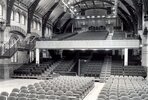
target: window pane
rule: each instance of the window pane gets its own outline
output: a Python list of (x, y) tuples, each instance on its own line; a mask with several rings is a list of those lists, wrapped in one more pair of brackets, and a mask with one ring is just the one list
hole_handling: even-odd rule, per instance
[(20, 15), (17, 11), (16, 14), (16, 22), (20, 23), (18, 22), (20, 22)]
[(0, 5), (0, 18), (2, 18), (3, 14), (3, 7), (4, 6)]
[(14, 11), (12, 9), (11, 16), (11, 20), (14, 20)]

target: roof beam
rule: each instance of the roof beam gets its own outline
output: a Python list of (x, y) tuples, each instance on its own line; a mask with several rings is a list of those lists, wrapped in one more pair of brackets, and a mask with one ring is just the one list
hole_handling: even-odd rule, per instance
[(40, 1), (41, 0), (35, 0), (32, 5), (28, 8), (28, 22), (27, 29), (27, 33), (31, 33), (31, 24), (33, 17), (35, 11)]
[(118, 14), (119, 18), (121, 19), (126, 28), (131, 29), (132, 29), (132, 25), (131, 27), (130, 23), (123, 14), (119, 13)]
[(123, 14), (132, 27), (133, 29), (134, 32), (134, 23), (132, 17), (128, 14), (126, 13), (128, 12), (124, 11), (121, 7), (118, 7), (118, 8), (121, 13), (122, 14)]
[(46, 33), (45, 29), (46, 31), (46, 26), (49, 18), (54, 9), (56, 8), (60, 1), (59, 1), (55, 3), (48, 11), (42, 18), (42, 37), (45, 37), (45, 31)]
[(95, 0), (92, 0), (92, 2), (94, 6), (95, 8), (96, 6), (96, 5), (94, 1)]
[(87, 9), (88, 8), (89, 8), (86, 2), (84, 2), (84, 3)]
[[(78, 7), (80, 8), (82, 7), (78, 4)], [(76, 3), (79, 3), (77, 1), (75, 0)]]
[(122, 5), (126, 5), (125, 6), (131, 15), (134, 19), (136, 21), (138, 19), (137, 16), (137, 12), (136, 14), (135, 9), (124, 0), (119, 0), (124, 4)]
[(138, 28), (141, 30), (143, 26), (142, 23), (143, 23), (142, 19), (144, 19), (142, 17), (143, 13), (142, 15), (143, 11), (143, 1), (141, 0), (137, 1), (139, 0), (132, 0), (133, 3), (136, 9), (135, 9), (138, 15)]
[(137, 33), (138, 25), (138, 15), (134, 8), (130, 5), (124, 0), (120, 0), (121, 3), (123, 3), (131, 15), (132, 19), (134, 23), (134, 33)]
[(73, 19), (69, 18), (61, 28), (60, 28), (62, 33), (64, 33), (66, 30), (66, 28)]
[(6, 22), (6, 26), (10, 26), (11, 14), (11, 13), (15, 0), (7, 0), (7, 9)]
[(60, 14), (58, 18), (54, 21), (54, 27), (56, 27), (58, 22), (59, 22), (66, 13), (67, 12), (64, 12)]
[[(79, 2), (78, 2), (72, 5), (75, 6), (79, 4), (82, 3), (89, 1), (93, 1), (91, 0), (83, 0)], [(96, 1), (105, 2), (111, 5), (115, 5), (110, 1), (106, 0), (98, 0)]]

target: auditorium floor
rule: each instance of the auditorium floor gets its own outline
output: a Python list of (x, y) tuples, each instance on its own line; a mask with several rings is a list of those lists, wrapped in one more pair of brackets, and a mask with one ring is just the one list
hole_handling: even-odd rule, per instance
[(93, 91), (89, 91), (91, 92), (82, 100), (97, 100), (97, 98), (102, 89), (104, 85), (104, 83), (101, 83), (97, 82), (96, 81), (95, 86), (92, 90)]
[[(22, 86), (26, 86), (30, 84), (33, 84), (37, 82), (40, 82), (42, 80), (28, 79), (12, 79), (8, 80), (0, 80), (0, 92), (5, 91), (9, 93), (11, 92), (13, 88), (20, 88)], [(104, 83), (99, 83), (97, 82), (96, 81), (95, 86), (92, 90), (93, 91), (89, 91), (91, 92), (82, 100), (97, 100), (98, 95), (103, 87), (104, 85)]]

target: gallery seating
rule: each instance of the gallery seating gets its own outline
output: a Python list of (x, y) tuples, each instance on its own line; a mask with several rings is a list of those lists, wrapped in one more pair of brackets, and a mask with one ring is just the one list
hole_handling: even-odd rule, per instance
[(49, 69), (54, 62), (55, 61), (50, 61), (47, 63), (43, 63), (39, 65), (33, 64), (25, 64), (18, 68), (19, 69), (14, 70), (13, 77), (22, 76), (38, 76), (45, 72), (48, 68)]

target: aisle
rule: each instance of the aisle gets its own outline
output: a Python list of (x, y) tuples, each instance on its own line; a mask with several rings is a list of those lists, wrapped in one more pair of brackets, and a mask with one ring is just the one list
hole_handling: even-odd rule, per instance
[(97, 100), (97, 98), (104, 85), (104, 83), (101, 83), (97, 82), (96, 81), (95, 86), (92, 90), (93, 91), (89, 91), (91, 92), (82, 100)]

